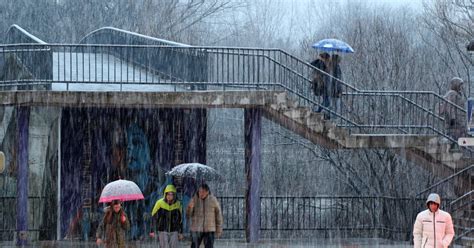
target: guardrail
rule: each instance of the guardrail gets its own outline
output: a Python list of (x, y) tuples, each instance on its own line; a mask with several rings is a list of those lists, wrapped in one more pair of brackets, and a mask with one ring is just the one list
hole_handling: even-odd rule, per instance
[[(406, 239), (410, 239), (416, 214), (426, 208), (425, 199), (419, 198), (372, 197), (368, 196), (319, 196), (311, 197), (289, 196), (261, 196), (260, 224), (262, 231), (327, 231), (350, 231), (354, 233), (375, 232), (379, 231), (389, 237), (402, 237)], [(224, 219), (224, 229), (232, 231), (245, 231), (245, 197), (234, 197), (224, 196), (218, 198), (221, 203)], [(445, 209), (450, 205), (451, 199), (443, 199), (441, 208)]]
[[(12, 196), (7, 197), (3, 196), (0, 199), (0, 241), (13, 240), (16, 230), (16, 207), (17, 201), (16, 197)], [(44, 206), (45, 198), (41, 197), (33, 197), (29, 196), (28, 199), (28, 214), (29, 212), (28, 221), (28, 231), (31, 233), (29, 238), (38, 237), (43, 233), (49, 233), (54, 230), (46, 228), (44, 224), (43, 225), (45, 211), (55, 211), (53, 210), (45, 210)]]
[[(5, 42), (9, 44), (19, 44), (19, 46), (0, 46), (0, 80), (5, 81), (11, 81), (26, 80), (36, 78), (40, 78), (48, 80), (52, 80), (52, 50), (48, 47), (46, 42), (31, 34), (17, 25), (13, 25), (7, 30)], [(32, 89), (32, 84), (28, 85), (23, 84), (21, 89)], [(44, 88), (42, 89), (49, 89), (48, 87)]]
[[(336, 124), (348, 128), (351, 132), (377, 134), (424, 134), (441, 136), (452, 142), (456, 142), (448, 133), (443, 116), (439, 115), (439, 107), (446, 104), (449, 111), (465, 114), (465, 109), (445, 100), (439, 95), (433, 92), (419, 91), (380, 91), (360, 90), (344, 82), (335, 80), (342, 90), (340, 107), (331, 106), (327, 108), (321, 105), (322, 99), (314, 95), (311, 88), (311, 76), (316, 68), (278, 49), (233, 48), (223, 47), (202, 47), (127, 45), (96, 45), (66, 44), (29, 45), (2, 45), (0, 56), (13, 57), (20, 61), (29, 61), (25, 64), (46, 64), (32, 59), (25, 59), (23, 54), (28, 54), (28, 58), (51, 56), (44, 61), (52, 61), (53, 65), (51, 69), (52, 78), (47, 75), (37, 75), (32, 79), (12, 79), (1, 82), (4, 86), (13, 83), (64, 83), (68, 85), (79, 84), (116, 84), (121, 86), (135, 84), (181, 86), (180, 90), (201, 89), (223, 90), (236, 88), (258, 90), (285, 90), (291, 99), (303, 106), (311, 108), (320, 107), (329, 113)], [(40, 54), (44, 51), (49, 54)]]
[[(418, 212), (426, 208), (425, 199), (362, 196), (358, 197), (350, 196), (317, 196), (313, 197), (291, 196), (261, 196), (260, 224), (262, 231), (290, 231), (295, 232), (328, 231), (344, 231), (349, 230), (353, 233), (374, 232), (381, 232), (391, 237), (395, 236), (409, 238), (411, 234), (414, 218)], [(245, 198), (241, 196), (218, 196), (223, 214), (224, 223), (223, 227), (225, 231), (245, 231)], [(12, 240), (15, 231), (16, 213), (16, 197), (0, 197), (0, 240)], [(55, 231), (42, 225), (44, 211), (51, 211), (44, 208), (46, 198), (38, 197), (29, 197), (29, 231), (47, 234)], [(451, 203), (449, 199), (444, 199), (442, 203), (443, 208)]]

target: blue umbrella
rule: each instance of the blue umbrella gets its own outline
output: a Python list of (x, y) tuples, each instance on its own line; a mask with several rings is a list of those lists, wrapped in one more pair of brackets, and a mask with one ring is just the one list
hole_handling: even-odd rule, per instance
[(350, 53), (354, 53), (354, 51), (352, 47), (343, 41), (336, 39), (323, 39), (312, 45), (312, 47), (316, 49), (321, 50), (328, 52), (339, 52)]

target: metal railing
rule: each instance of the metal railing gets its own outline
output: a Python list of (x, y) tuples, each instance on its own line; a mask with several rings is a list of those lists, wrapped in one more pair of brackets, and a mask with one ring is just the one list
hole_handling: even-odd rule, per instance
[[(458, 171), (450, 176), (443, 179), (422, 190), (415, 195), (415, 197), (420, 197), (426, 195), (430, 192), (437, 192), (440, 194), (445, 195), (449, 194), (448, 190), (453, 188), (454, 186), (451, 187), (447, 185), (452, 185), (459, 184), (454, 181), (459, 180), (463, 180), (467, 182), (473, 182), (474, 178), (472, 178), (472, 172), (474, 169), (474, 165), (471, 165)], [(464, 185), (465, 188), (472, 188), (472, 185)], [(457, 201), (453, 201), (454, 204)]]
[[(350, 230), (354, 234), (366, 232), (380, 232), (389, 235), (386, 237), (401, 236), (406, 239), (410, 237), (415, 215), (426, 208), (425, 199), (362, 196), (358, 197), (350, 196), (318, 196), (312, 197), (290, 196), (261, 196), (260, 224), (262, 231), (291, 231), (300, 232), (311, 231), (341, 231)], [(223, 227), (225, 231), (245, 231), (245, 198), (241, 196), (223, 196), (218, 198), (222, 209), (224, 223)], [(0, 240), (12, 240), (15, 230), (16, 214), (15, 210), (16, 202), (16, 197), (0, 197)], [(50, 227), (42, 226), (44, 211), (50, 211), (40, 206), (45, 205), (46, 198), (38, 197), (29, 197), (29, 231), (37, 233), (51, 233)], [(443, 199), (441, 208), (445, 209), (450, 203), (451, 199)], [(36, 236), (41, 239), (41, 235)]]
[[(417, 193), (415, 197), (418, 198), (426, 195), (430, 192), (436, 192), (441, 195), (449, 195), (449, 193), (453, 191), (461, 196), (451, 201), (443, 208), (447, 211), (450, 212), (453, 217), (460, 218), (464, 218), (468, 219), (472, 218), (471, 213), (474, 209), (471, 208), (474, 206), (474, 190), (472, 190), (474, 181), (473, 174), (474, 164), (460, 170), (452, 175), (437, 182), (425, 189)], [(473, 232), (474, 232), (474, 229), (467, 226), (463, 226), (462, 220), (461, 223), (457, 223), (457, 227), (462, 227), (461, 231), (456, 231), (455, 241), (459, 240)]]
[[(381, 231), (389, 236), (399, 235), (407, 239), (411, 236), (415, 215), (426, 208), (425, 199), (419, 198), (372, 197), (336, 196), (321, 196), (311, 197), (289, 196), (261, 196), (260, 224), (262, 231), (340, 231), (349, 230), (353, 233), (368, 231)], [(223, 213), (225, 230), (240, 231), (245, 230), (245, 197), (218, 197)], [(451, 199), (444, 199), (441, 207), (446, 208), (450, 203)]]
[[(17, 200), (15, 196), (0, 196), (0, 241), (13, 240), (16, 230), (16, 208)], [(29, 196), (28, 199), (28, 231), (31, 233), (29, 238), (38, 237), (43, 233), (48, 233), (52, 231), (44, 225), (45, 218), (44, 220), (45, 211), (54, 211), (52, 210), (46, 210), (44, 207), (45, 197), (33, 197)]]
[[(17, 52), (13, 57), (26, 67), (33, 71), (34, 80), (25, 80), (25, 78), (2, 78), (4, 84), (27, 84), (31, 85), (65, 80), (69, 91), (69, 83), (96, 83), (113, 82), (119, 84), (120, 90), (124, 90), (123, 85), (138, 84), (156, 84), (169, 83), (189, 89), (205, 89), (217, 85), (223, 90), (227, 88), (243, 87), (247, 89), (274, 89), (285, 90), (298, 104), (312, 108), (320, 108), (329, 112), (338, 125), (346, 127), (352, 132), (360, 133), (399, 134), (424, 134), (441, 136), (455, 142), (446, 129), (444, 117), (439, 114), (439, 106), (445, 106), (448, 112), (465, 116), (465, 110), (445, 100), (439, 95), (433, 92), (419, 91), (384, 91), (362, 90), (337, 79), (333, 78), (332, 83), (342, 90), (341, 98), (328, 108), (321, 106), (321, 98), (313, 95), (311, 84), (312, 75), (316, 69), (308, 63), (282, 50), (272, 49), (218, 47), (197, 47), (144, 35), (111, 27), (104, 27), (88, 34), (81, 40), (79, 45), (64, 45), (38, 46), (35, 53), (25, 45), (15, 48)], [(8, 43), (26, 43), (47, 44), (16, 25), (12, 25), (6, 35)], [(51, 68), (50, 64), (54, 62), (56, 56), (57, 69)], [(27, 56), (17, 56), (24, 53), (39, 54)], [(38, 52), (51, 51), (55, 54), (42, 54)], [(44, 57), (43, 61), (35, 57)], [(140, 77), (135, 78), (136, 71)], [(110, 73), (115, 77), (112, 81)], [(57, 77), (49, 77), (53, 73)], [(109, 61), (115, 61), (112, 66)], [(119, 72), (120, 80), (116, 77)], [(124, 62), (126, 69), (122, 68)], [(103, 77), (106, 70), (107, 76)]]
[(7, 44), (24, 43), (43, 44), (47, 44), (46, 42), (28, 32), (19, 26), (15, 24), (14, 24), (9, 27), (9, 28), (6, 33), (5, 37), (6, 37), (5, 43)]
[[(340, 108), (332, 106), (328, 108), (321, 106), (321, 99), (313, 94), (311, 87), (311, 76), (316, 68), (281, 50), (270, 49), (212, 47), (159, 46), (139, 45), (66, 45), (62, 44), (32, 45), (15, 45), (4, 45), (0, 47), (0, 55), (6, 60), (11, 58), (28, 67), (42, 68), (37, 71), (51, 71), (52, 76), (35, 73), (35, 77), (30, 79), (19, 79), (11, 78), (1, 82), (4, 86), (12, 84), (64, 83), (68, 91), (70, 85), (89, 84), (115, 84), (120, 86), (118, 90), (128, 90), (124, 85), (169, 85), (176, 90), (202, 89), (223, 90), (231, 89), (284, 90), (297, 104), (311, 108), (320, 107), (330, 112), (335, 123), (357, 133), (402, 134), (421, 134), (441, 136), (455, 142), (446, 129), (444, 117), (439, 114), (439, 107), (446, 104), (447, 110), (465, 116), (465, 110), (445, 100), (439, 95), (433, 92), (415, 91), (382, 91), (360, 90), (344, 82), (335, 80), (342, 90)], [(147, 90), (146, 86), (141, 86), (132, 90)]]

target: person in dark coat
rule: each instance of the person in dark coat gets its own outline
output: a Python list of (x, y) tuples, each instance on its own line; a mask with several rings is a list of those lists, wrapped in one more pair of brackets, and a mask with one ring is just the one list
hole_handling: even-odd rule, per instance
[[(446, 102), (441, 105), (440, 114), (445, 120), (445, 127), (449, 136), (456, 140), (466, 134), (466, 122), (465, 115), (460, 107), (464, 109), (466, 99), (463, 92), (463, 81), (460, 77), (455, 77), (450, 80), (450, 88), (448, 92), (444, 95), (444, 99), (452, 103)], [(454, 142), (451, 148), (456, 148), (455, 144)]]
[(126, 238), (126, 231), (130, 229), (130, 223), (126, 214), (123, 210), (121, 206), (121, 201), (116, 200), (111, 203), (111, 205), (105, 209), (105, 213), (104, 217), (97, 230), (96, 236), (97, 240), (97, 245), (102, 245), (104, 236), (105, 236), (105, 247), (109, 248), (125, 248)]
[(329, 72), (332, 77), (330, 77), (330, 82), (327, 88), (327, 93), (329, 96), (331, 109), (336, 112), (341, 111), (341, 107), (342, 85), (342, 71), (340, 66), (340, 62), (341, 58), (338, 54), (333, 54), (331, 57), (329, 65)]
[(319, 54), (318, 58), (310, 63), (313, 66), (318, 69), (313, 71), (312, 88), (315, 96), (322, 96), (321, 106), (315, 108), (315, 112), (320, 112), (323, 110), (322, 106), (328, 108), (330, 105), (330, 101), (328, 92), (327, 87), (330, 83), (330, 79), (328, 75), (329, 73), (329, 67), (330, 55), (325, 52)]
[(176, 194), (177, 192), (175, 186), (170, 184), (171, 185), (167, 185), (164, 191), (164, 197), (158, 200), (155, 204), (152, 211), (152, 225), (150, 235), (153, 239), (155, 235), (154, 232), (156, 228), (159, 233), (160, 248), (178, 248), (178, 239), (183, 239), (182, 230), (182, 207), (180, 201), (176, 201)]

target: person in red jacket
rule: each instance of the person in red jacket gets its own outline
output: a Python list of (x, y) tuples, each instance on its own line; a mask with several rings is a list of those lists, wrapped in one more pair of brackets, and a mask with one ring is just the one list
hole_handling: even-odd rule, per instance
[(428, 196), (426, 203), (428, 209), (421, 212), (417, 215), (413, 230), (414, 242), (414, 248), (430, 248), (434, 247), (439, 248), (447, 248), (450, 244), (455, 234), (454, 231), (452, 219), (450, 214), (439, 209), (441, 202), (440, 195), (433, 193)]

